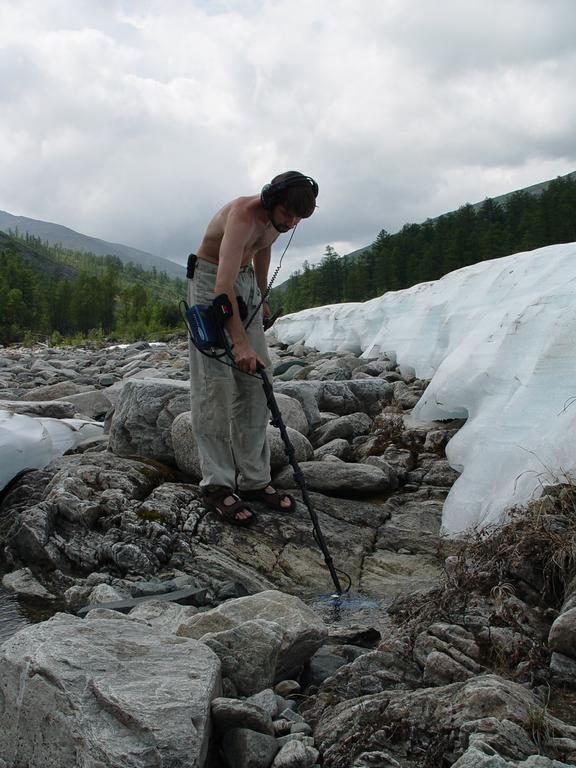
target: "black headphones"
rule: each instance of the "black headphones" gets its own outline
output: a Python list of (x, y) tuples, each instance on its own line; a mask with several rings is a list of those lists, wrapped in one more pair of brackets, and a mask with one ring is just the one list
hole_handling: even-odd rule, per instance
[(263, 206), (266, 210), (270, 210), (274, 207), (276, 199), (281, 192), (290, 187), (295, 186), (301, 186), (310, 185), (315, 199), (318, 195), (319, 189), (316, 181), (312, 178), (296, 171), (290, 171), (288, 176), (283, 180), (273, 183), (269, 183), (264, 186), (261, 191), (261, 201)]

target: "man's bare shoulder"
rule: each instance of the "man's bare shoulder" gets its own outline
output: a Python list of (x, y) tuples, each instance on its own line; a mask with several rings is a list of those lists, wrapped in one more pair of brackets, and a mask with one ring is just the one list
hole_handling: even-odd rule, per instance
[(255, 223), (257, 220), (254, 196), (242, 196), (244, 197), (239, 197), (229, 203), (224, 207), (223, 212), (226, 211), (226, 218), (231, 217), (234, 221), (243, 222), (247, 224)]

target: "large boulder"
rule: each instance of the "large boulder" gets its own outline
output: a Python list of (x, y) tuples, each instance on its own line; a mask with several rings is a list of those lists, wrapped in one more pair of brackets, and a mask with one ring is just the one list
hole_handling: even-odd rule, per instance
[[(196, 480), (200, 480), (202, 476), (199, 454), (192, 424), (190, 411), (177, 416), (172, 424), (171, 437), (176, 463), (179, 469), (186, 473)], [(267, 425), (267, 436), (270, 447), (270, 465), (273, 472), (288, 464), (288, 459), (279, 428)], [(299, 462), (311, 460), (313, 456), (313, 448), (304, 433), (302, 423), (299, 430), (286, 425), (287, 434), (294, 449), (295, 460)], [(300, 407), (299, 403), (291, 398), (285, 398), (291, 401)]]
[[(307, 486), (311, 489), (331, 496), (351, 497), (373, 495), (391, 490), (391, 477), (379, 468), (363, 464), (349, 464), (342, 462), (319, 462), (307, 461), (300, 464)], [(297, 484), (290, 469), (286, 468), (279, 472), (274, 479), (276, 487), (284, 489), (296, 488)]]
[(281, 630), (281, 640), (276, 668), (276, 679), (285, 679), (296, 673), (324, 642), (327, 636), (327, 627), (319, 617), (298, 598), (275, 590), (269, 590), (258, 594), (225, 602), (212, 610), (195, 615), (183, 622), (178, 630), (178, 635), (200, 639), (211, 636), (215, 633), (225, 632), (244, 623), (260, 620), (277, 624)]
[(80, 413), (90, 418), (94, 419), (103, 420), (106, 414), (113, 407), (113, 399), (100, 390), (93, 390), (67, 396), (60, 399), (72, 404), (76, 413)]
[(196, 480), (200, 480), (202, 475), (198, 450), (191, 419), (191, 412), (187, 411), (177, 415), (172, 424), (171, 431), (171, 442), (174, 450), (175, 462), (178, 468)]
[(299, 432), (304, 435), (308, 434), (309, 430), (309, 424), (303, 407), (297, 399), (286, 394), (276, 393), (275, 398), (277, 404), (283, 420), (286, 425)]
[(172, 424), (176, 416), (190, 409), (190, 388), (188, 382), (163, 379), (134, 379), (126, 382), (120, 393), (111, 425), (109, 447), (112, 452), (119, 456), (143, 456), (174, 465), (175, 458), (171, 432)]
[[(425, 688), (413, 691), (391, 690), (342, 702), (326, 708), (315, 730), (316, 742), (323, 755), (323, 765), (327, 768), (343, 765), (358, 766), (376, 765), (417, 764), (432, 742), (437, 746), (435, 765), (441, 765), (443, 754), (449, 754), (451, 762), (464, 753), (467, 747), (476, 747), (488, 754), (502, 754), (513, 760), (522, 760), (538, 752), (540, 733), (554, 733), (556, 744), (570, 739), (573, 728), (553, 716), (530, 689), (494, 675), (482, 675), (466, 681), (435, 688)], [(385, 748), (388, 762), (356, 761), (362, 754), (374, 749), (373, 735), (376, 731), (383, 734), (394, 733), (394, 738), (375, 742)], [(498, 766), (502, 763), (466, 763), (462, 766)], [(529, 760), (521, 766), (539, 765)], [(501, 765), (517, 766), (516, 761)], [(555, 763), (542, 763), (551, 767)], [(538, 727), (533, 725), (538, 717)]]
[(268, 688), (274, 682), (278, 656), (283, 638), (283, 631), (278, 623), (258, 619), (244, 622), (227, 630), (203, 635), (201, 639), (207, 645), (218, 655), (222, 664), (222, 676), (229, 679), (239, 696), (250, 696)]
[(83, 765), (118, 766), (138, 768), (151, 764), (195, 768), (204, 764), (210, 735), (210, 702), (220, 694), (220, 661), (205, 644), (163, 632), (136, 621), (120, 618), (114, 621), (98, 618), (84, 620), (65, 614), (58, 614), (49, 621), (27, 627), (5, 642), (0, 651), (0, 690), (2, 694), (0, 713), (0, 754), (9, 765), (42, 768)]
[(371, 379), (367, 380), (333, 381), (305, 381), (275, 382), (274, 387), (277, 392), (286, 394), (300, 401), (311, 429), (317, 427), (321, 421), (319, 411), (326, 411), (335, 413), (341, 416), (359, 412), (374, 416), (379, 413), (383, 404), (388, 404), (392, 401), (393, 390), (390, 384), (380, 379)]
[(337, 439), (345, 439), (351, 441), (355, 438), (360, 436), (369, 434), (372, 424), (372, 420), (366, 413), (358, 412), (348, 415), (339, 417), (325, 424), (316, 431), (312, 437), (315, 446), (319, 447)]
[[(286, 447), (281, 435), (280, 429), (268, 424), (267, 431), (267, 436), (270, 447), (270, 460), (271, 470), (275, 471), (288, 465), (289, 461), (286, 451)], [(314, 455), (314, 449), (304, 433), (289, 426), (286, 426), (286, 431), (289, 440), (294, 450), (294, 458), (298, 463), (312, 460)]]
[(576, 660), (576, 606), (564, 612), (556, 619), (551, 628), (548, 641), (550, 647), (553, 651), (564, 655)]
[[(143, 574), (156, 572), (182, 544), (177, 529), (183, 531), (186, 526), (193, 527), (202, 509), (198, 501), (200, 493), (196, 487), (171, 484), (171, 470), (161, 465), (155, 466), (139, 461), (121, 458), (109, 453), (62, 457), (44, 472), (52, 475), (51, 480), (35, 504), (31, 498), (21, 504), (14, 503), (5, 551), (8, 561), (13, 568), (23, 565), (68, 571), (75, 568), (83, 572), (92, 572), (111, 565), (120, 571)], [(160, 524), (165, 521), (170, 524), (167, 528)]]

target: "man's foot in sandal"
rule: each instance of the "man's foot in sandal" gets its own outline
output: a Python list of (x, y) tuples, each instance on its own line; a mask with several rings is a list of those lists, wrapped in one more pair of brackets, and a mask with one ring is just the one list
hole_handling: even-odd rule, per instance
[(278, 491), (268, 484), (265, 488), (256, 490), (239, 491), (240, 498), (250, 501), (257, 501), (276, 511), (285, 512), (290, 513), (294, 511), (296, 504), (295, 499), (289, 494), (283, 491)]
[(246, 526), (251, 524), (255, 517), (253, 512), (240, 497), (233, 492), (231, 488), (219, 486), (209, 486), (203, 491), (205, 507), (213, 511), (223, 520), (237, 526)]

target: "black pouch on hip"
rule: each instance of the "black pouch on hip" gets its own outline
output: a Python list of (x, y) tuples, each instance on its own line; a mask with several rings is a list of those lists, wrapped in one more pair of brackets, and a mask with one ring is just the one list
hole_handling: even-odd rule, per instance
[(187, 266), (187, 270), (186, 274), (188, 279), (193, 279), (195, 270), (197, 264), (198, 258), (196, 254), (190, 254), (188, 257)]

